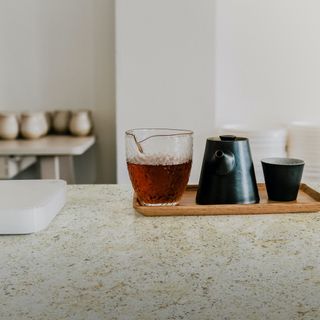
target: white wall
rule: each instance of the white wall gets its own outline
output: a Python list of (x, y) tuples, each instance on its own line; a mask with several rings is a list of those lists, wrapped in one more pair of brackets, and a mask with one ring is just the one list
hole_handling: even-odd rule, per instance
[(206, 137), (212, 135), (214, 122), (213, 113), (214, 94), (213, 90), (214, 72), (214, 0), (118, 0), (116, 4), (117, 100), (117, 132), (118, 182), (128, 182), (128, 177), (125, 162), (124, 137), (125, 130), (136, 127), (167, 127), (193, 129), (195, 133), (193, 170), (191, 176), (191, 182), (198, 182), (199, 172), (201, 165)]
[(320, 78), (320, 21), (319, 17), (320, 7), (320, 0), (216, 0), (215, 31), (215, 124), (243, 122), (256, 125), (285, 123), (300, 119), (320, 122), (320, 92), (319, 88)]
[[(90, 108), (94, 115), (95, 129), (98, 139), (95, 157), (91, 151), (86, 157), (77, 160), (77, 182), (115, 182), (115, 120), (114, 75), (114, 0), (0, 0), (0, 110), (14, 110), (12, 111)], [(97, 178), (91, 174), (97, 163)]]
[(123, 139), (125, 130), (134, 127), (184, 127), (193, 129), (195, 133), (194, 163), (191, 181), (196, 183), (199, 174), (205, 138), (213, 133), (215, 127), (228, 123), (242, 123), (254, 126), (285, 124), (295, 120), (314, 121), (320, 122), (320, 43), (319, 39), (320, 31), (320, 1), (316, 0), (173, 0), (117, 0), (117, 113), (118, 175), (119, 181), (129, 181), (126, 170)]

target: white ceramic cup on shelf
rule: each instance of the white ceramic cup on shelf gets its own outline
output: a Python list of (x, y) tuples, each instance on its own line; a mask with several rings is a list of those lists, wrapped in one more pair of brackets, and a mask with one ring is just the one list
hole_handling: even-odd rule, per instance
[(93, 126), (91, 118), (90, 111), (86, 110), (78, 110), (80, 111), (76, 111), (72, 112), (71, 121), (70, 119), (69, 129), (72, 135), (77, 136), (86, 136), (90, 134)]
[(45, 114), (42, 112), (25, 112), (21, 114), (21, 136), (27, 139), (37, 139), (47, 134), (48, 130), (48, 125)]
[(12, 113), (7, 113), (3, 112), (5, 113), (0, 113), (0, 139), (9, 140), (16, 139), (19, 133), (19, 123), (16, 114)]

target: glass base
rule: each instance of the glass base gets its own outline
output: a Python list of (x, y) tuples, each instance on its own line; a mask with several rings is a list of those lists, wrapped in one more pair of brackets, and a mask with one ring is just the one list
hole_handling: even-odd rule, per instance
[(178, 205), (178, 202), (162, 203), (146, 203), (142, 201), (140, 201), (141, 205), (144, 206), (150, 206), (154, 207), (159, 206), (174, 206)]

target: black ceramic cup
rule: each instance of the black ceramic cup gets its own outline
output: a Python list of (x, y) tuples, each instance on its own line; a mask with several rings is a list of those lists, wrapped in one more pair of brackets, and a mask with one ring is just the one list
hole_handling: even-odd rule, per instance
[(291, 201), (296, 200), (298, 193), (303, 172), (304, 165), (304, 161), (299, 159), (285, 158), (267, 158), (261, 160), (262, 164), (266, 187), (268, 195), (269, 200), (278, 201)]

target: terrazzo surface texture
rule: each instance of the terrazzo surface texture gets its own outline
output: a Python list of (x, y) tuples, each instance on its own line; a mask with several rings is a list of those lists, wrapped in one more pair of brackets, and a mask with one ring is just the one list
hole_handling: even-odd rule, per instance
[(124, 319), (274, 319), (320, 319), (320, 213), (246, 216), (172, 217), (146, 218), (133, 211), (131, 186), (92, 185), (87, 186), (69, 186), (67, 204), (46, 230), (28, 235), (0, 236), (0, 319)]

